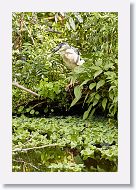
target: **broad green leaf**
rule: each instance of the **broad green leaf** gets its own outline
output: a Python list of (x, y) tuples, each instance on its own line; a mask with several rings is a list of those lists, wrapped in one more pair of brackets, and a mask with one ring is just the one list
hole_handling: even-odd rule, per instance
[(61, 91), (59, 85), (55, 85), (53, 88), (54, 92), (57, 94), (59, 94)]
[(117, 87), (115, 86), (110, 86), (109, 91), (110, 91), (115, 88)]
[(114, 95), (113, 91), (110, 91), (109, 94), (110, 99), (113, 100), (114, 96)]
[(104, 66), (104, 70), (108, 70), (109, 68), (114, 69), (115, 67), (114, 68), (113, 63), (108, 63)]
[(88, 97), (89, 93), (87, 93), (84, 100), (83, 105), (84, 107), (84, 104), (86, 101)]
[(118, 98), (119, 97), (115, 96), (113, 102), (113, 103), (117, 103), (118, 102)]
[(44, 110), (45, 114), (46, 113), (48, 112), (48, 108), (47, 106)]
[(18, 110), (18, 112), (22, 112), (24, 108), (24, 106), (20, 106)]
[(83, 116), (83, 120), (84, 120), (88, 117), (90, 110), (91, 112), (92, 105), (90, 105), (87, 111), (84, 112)]
[(31, 108), (27, 108), (26, 111), (26, 112), (30, 112)]
[(75, 15), (79, 22), (82, 23), (83, 21), (82, 17), (78, 14)]
[(89, 89), (92, 90), (96, 85), (96, 83), (92, 83), (89, 85)]
[(70, 26), (68, 22), (66, 22), (66, 26), (68, 29), (69, 30), (70, 30)]
[(93, 104), (94, 107), (98, 102), (98, 100), (96, 99), (94, 99)]
[(91, 79), (86, 79), (83, 83), (82, 82), (80, 86), (84, 86), (83, 85), (87, 84), (87, 82)]
[(94, 97), (96, 94), (96, 92), (94, 92), (89, 95), (92, 97)]
[(74, 99), (71, 104), (70, 107), (74, 106), (78, 101), (80, 99), (75, 98)]
[(39, 111), (36, 111), (35, 114), (38, 115), (39, 113)]
[(100, 99), (100, 95), (97, 93), (95, 96), (95, 97), (98, 101)]
[(79, 100), (80, 99), (82, 94), (81, 91), (81, 87), (80, 86), (76, 86), (74, 89), (74, 92), (75, 98)]
[(69, 23), (72, 29), (75, 30), (76, 30), (75, 22), (74, 21), (72, 17), (69, 18)]
[(95, 78), (101, 74), (103, 70), (99, 70), (94, 73), (94, 78)]
[(90, 117), (92, 117), (96, 109), (94, 108), (91, 112)]
[(96, 90), (97, 90), (106, 83), (105, 82), (104, 80), (100, 80), (97, 84), (96, 86)]
[(35, 111), (35, 110), (31, 109), (33, 110), (29, 111), (31, 112), (29, 113), (33, 115)]
[(100, 71), (101, 69), (101, 67), (94, 65), (90, 68), (97, 71)]
[(107, 98), (104, 98), (102, 102), (102, 106), (104, 110), (105, 110), (107, 102)]
[(95, 61), (95, 65), (98, 66), (102, 64), (102, 60), (100, 59), (99, 59)]

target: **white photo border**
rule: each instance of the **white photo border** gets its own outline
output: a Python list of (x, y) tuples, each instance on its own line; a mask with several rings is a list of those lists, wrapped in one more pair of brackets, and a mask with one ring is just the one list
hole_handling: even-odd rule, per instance
[[(130, 184), (130, 4), (128, 0), (119, 0), (121, 1), (113, 0), (69, 0), (65, 1), (57, 0), (28, 0), (6, 0), (0, 2), (0, 19), (1, 17), (0, 26), (0, 73), (0, 87), (1, 91), (0, 104), (1, 128), (0, 139), (0, 182), (4, 184)], [(119, 62), (118, 66), (119, 76), (118, 82), (119, 86), (118, 97), (119, 102), (118, 107), (119, 112), (118, 117), (118, 133), (119, 135), (118, 172), (25, 172), (12, 172), (12, 12), (60, 12), (118, 12), (118, 34), (119, 32), (118, 43)]]

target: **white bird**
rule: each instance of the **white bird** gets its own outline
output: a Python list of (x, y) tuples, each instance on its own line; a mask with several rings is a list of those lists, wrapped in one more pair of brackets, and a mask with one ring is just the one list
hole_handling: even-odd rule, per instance
[(53, 49), (54, 54), (56, 52), (58, 52), (59, 53), (63, 60), (65, 65), (66, 65), (67, 68), (72, 70), (77, 66), (79, 66), (83, 64), (84, 62), (84, 60), (81, 60), (79, 51), (75, 48), (71, 46), (70, 46), (66, 43), (60, 43), (57, 47)]

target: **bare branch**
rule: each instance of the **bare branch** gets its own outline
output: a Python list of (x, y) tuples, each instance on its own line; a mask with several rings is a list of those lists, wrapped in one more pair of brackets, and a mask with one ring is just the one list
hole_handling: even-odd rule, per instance
[(38, 147), (24, 148), (26, 149), (15, 148), (17, 149), (12, 150), (12, 152), (22, 152), (31, 150), (40, 149), (48, 147), (60, 146), (57, 144), (49, 144), (47, 145), (46, 145)]
[(54, 33), (58, 34), (62, 34), (62, 32), (54, 30), (50, 28), (51, 29), (46, 29), (45, 31)]
[(40, 172), (40, 169), (32, 164), (24, 161), (23, 160), (19, 160), (13, 159), (14, 162), (21, 163), (29, 165), (35, 169), (39, 170)]
[(12, 86), (13, 85), (31, 94), (35, 96), (38, 96), (39, 98), (40, 95), (36, 93), (29, 89), (28, 89), (25, 87), (21, 85), (17, 82), (12, 82)]

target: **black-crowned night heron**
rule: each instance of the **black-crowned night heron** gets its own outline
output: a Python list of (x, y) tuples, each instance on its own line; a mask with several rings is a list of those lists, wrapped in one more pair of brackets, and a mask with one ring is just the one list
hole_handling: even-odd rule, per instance
[[(78, 50), (71, 46), (70, 46), (66, 43), (60, 43), (57, 47), (52, 50), (54, 52), (52, 53), (58, 52), (62, 58), (64, 63), (68, 69), (73, 70), (74, 70), (74, 68), (83, 64), (84, 62), (85, 61), (80, 59), (80, 54)], [(69, 88), (73, 85), (71, 80), (70, 83), (66, 88), (66, 91), (70, 89)]]
[(80, 57), (79, 51), (73, 47), (68, 45), (67, 43), (60, 43), (57, 47), (53, 49), (53, 53), (58, 52), (62, 58), (64, 63), (65, 64), (67, 68), (72, 70), (77, 66), (79, 66), (83, 64), (84, 62), (84, 60), (81, 60)]

